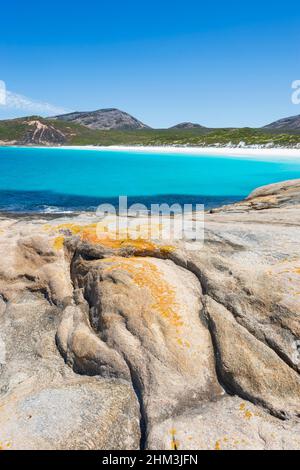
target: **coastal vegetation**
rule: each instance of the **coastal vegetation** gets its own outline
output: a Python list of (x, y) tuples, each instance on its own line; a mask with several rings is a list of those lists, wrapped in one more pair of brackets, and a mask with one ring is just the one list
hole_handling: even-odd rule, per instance
[(300, 146), (300, 131), (292, 131), (261, 128), (222, 128), (214, 129), (201, 127), (197, 128), (143, 129), (118, 130), (114, 129), (106, 130), (92, 129), (76, 123), (55, 119), (45, 119), (37, 116), (0, 121), (0, 142), (49, 145), (53, 144), (78, 145), (97, 145), (101, 146), (114, 145), (132, 145), (155, 146), (169, 145), (188, 146), (219, 146), (258, 145), (280, 147), (295, 147)]

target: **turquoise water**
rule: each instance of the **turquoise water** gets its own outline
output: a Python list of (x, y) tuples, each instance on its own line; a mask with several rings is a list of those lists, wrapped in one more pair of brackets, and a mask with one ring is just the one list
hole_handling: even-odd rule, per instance
[(174, 153), (168, 154), (116, 151), (99, 151), (75, 149), (27, 148), (0, 147), (0, 210), (15, 211), (46, 211), (89, 210), (104, 202), (114, 202), (119, 195), (130, 195), (130, 202), (142, 202), (147, 204), (157, 202), (205, 203), (207, 208), (243, 198), (258, 186), (288, 179), (300, 178), (300, 161), (275, 157), (274, 161), (241, 157), (237, 158), (210, 156), (199, 156)]

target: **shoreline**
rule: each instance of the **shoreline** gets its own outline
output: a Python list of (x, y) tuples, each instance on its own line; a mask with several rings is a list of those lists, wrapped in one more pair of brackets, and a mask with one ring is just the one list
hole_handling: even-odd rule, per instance
[(57, 149), (76, 150), (105, 151), (131, 152), (140, 153), (147, 153), (178, 154), (184, 154), (196, 156), (211, 156), (239, 158), (239, 157), (258, 158), (291, 158), (300, 159), (300, 149), (292, 148), (285, 148), (245, 147), (198, 147), (176, 146), (128, 146), (122, 145), (100, 146), (91, 145), (65, 146), (35, 146), (13, 145), (1, 145), (0, 147), (6, 148), (35, 149)]
[[(79, 149), (87, 149), (87, 147), (91, 150), (131, 151), (145, 153), (156, 153), (175, 154), (173, 153), (188, 154), (198, 156), (208, 155), (209, 156), (229, 156), (234, 157), (247, 156), (254, 157), (258, 156), (281, 157), (295, 157), (300, 159), (300, 149), (280, 148), (273, 148), (227, 147), (200, 147), (168, 146), (104, 146), (100, 147), (94, 146), (75, 146)], [(74, 147), (70, 146), (64, 146), (61, 148), (66, 148), (70, 149)]]
[[(0, 208), (0, 218), (13, 218), (22, 219), (43, 218), (50, 220), (57, 218), (66, 218), (71, 217), (71, 218), (83, 215), (90, 216), (96, 216), (97, 207), (95, 205), (94, 210), (90, 207), (78, 209), (79, 208), (69, 209), (61, 209), (58, 207), (54, 210), (48, 211), (47, 209), (43, 211), (41, 210), (17, 210), (15, 211), (11, 209), (8, 211)], [(218, 203), (200, 202), (204, 207), (204, 211), (207, 212), (220, 207), (235, 204), (245, 199), (248, 195), (247, 195), (232, 197), (225, 196), (220, 199)], [(151, 202), (151, 198), (156, 197), (150, 195), (149, 200), (153, 205), (158, 203), (154, 201)], [(151, 205), (147, 205), (147, 210), (150, 214), (151, 211)], [(194, 206), (198, 203), (194, 201), (189, 203)], [(201, 198), (206, 197), (201, 195), (193, 197)], [(205, 196), (210, 199), (214, 199), (214, 196)], [(170, 203), (179, 203), (181, 203), (177, 201)], [(195, 212), (194, 207), (191, 212)], [(183, 194), (181, 198), (185, 198)], [(131, 205), (130, 201), (128, 205)]]

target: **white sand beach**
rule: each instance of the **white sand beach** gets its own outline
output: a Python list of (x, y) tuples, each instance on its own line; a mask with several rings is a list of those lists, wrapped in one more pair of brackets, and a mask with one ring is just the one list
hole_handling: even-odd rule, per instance
[(171, 146), (93, 146), (86, 145), (88, 146), (63, 146), (59, 148), (89, 150), (104, 151), (118, 151), (144, 153), (182, 154), (186, 154), (198, 156), (209, 155), (215, 156), (238, 157), (242, 156), (256, 158), (285, 158), (300, 159), (300, 149), (292, 148), (275, 148), (253, 147), (203, 147)]
[(214, 156), (238, 158), (244, 157), (258, 159), (258, 158), (269, 159), (300, 159), (300, 148), (286, 148), (284, 147), (268, 148), (261, 146), (245, 147), (216, 147), (162, 146), (123, 146), (119, 145), (105, 146), (96, 146), (92, 145), (78, 146), (34, 146), (30, 145), (26, 146), (22, 145), (16, 145), (13, 143), (5, 143), (0, 141), (0, 146), (7, 147), (29, 148), (54, 149), (84, 150), (103, 151), (118, 151), (142, 153), (146, 153), (175, 154), (185, 154), (197, 156), (209, 155)]

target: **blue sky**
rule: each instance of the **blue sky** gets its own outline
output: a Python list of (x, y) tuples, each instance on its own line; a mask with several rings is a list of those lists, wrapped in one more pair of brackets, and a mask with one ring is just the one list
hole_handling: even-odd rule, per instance
[(13, 100), (8, 107), (0, 106), (0, 119), (36, 113), (31, 112), (36, 107), (40, 114), (48, 114), (57, 109), (70, 110), (90, 110), (108, 107), (119, 107), (154, 127), (167, 127), (182, 121), (193, 121), (209, 126), (259, 126), (284, 116), (300, 114), (300, 106), (291, 103), (291, 82), (300, 78), (300, 11), (298, 2), (250, 1), (216, 1), (212, 2), (191, 0), (114, 1), (90, 0), (83, 2), (50, 0), (51, 2), (10, 0), (1, 4), (0, 51), (0, 80), (4, 80)]

